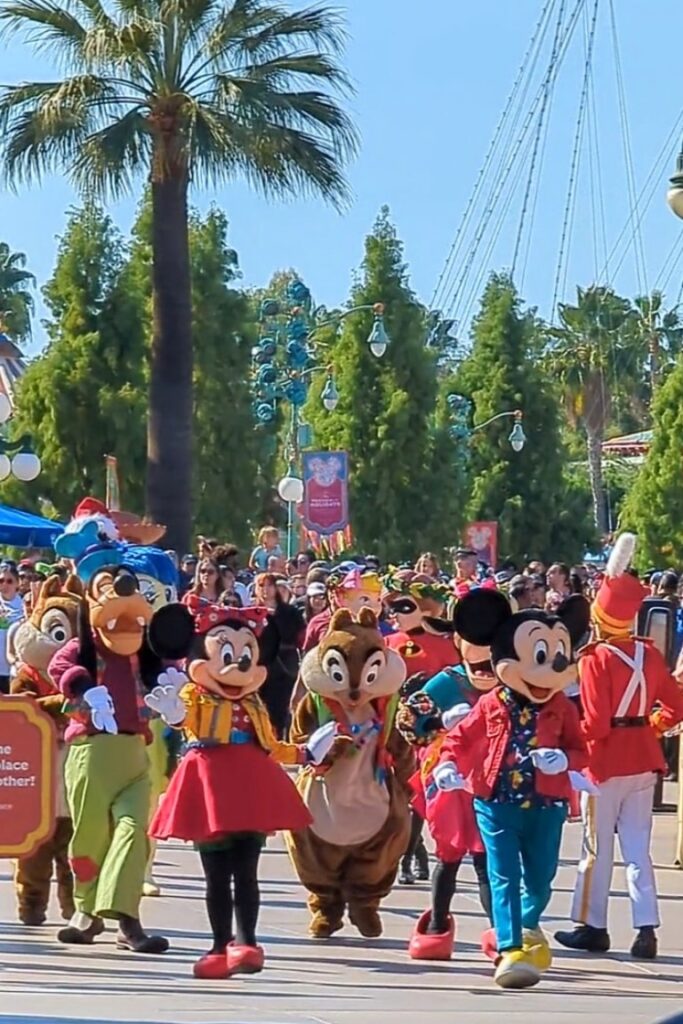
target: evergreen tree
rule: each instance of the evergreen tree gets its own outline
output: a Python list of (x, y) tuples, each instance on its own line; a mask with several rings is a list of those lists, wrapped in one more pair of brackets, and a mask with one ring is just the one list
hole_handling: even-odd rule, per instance
[(559, 434), (559, 412), (551, 391), (532, 355), (537, 347), (535, 336), (539, 326), (532, 311), (524, 311), (512, 281), (506, 274), (492, 274), (484, 293), (479, 313), (473, 324), (472, 349), (456, 376), (457, 390), (473, 402), (475, 427), (504, 412), (522, 410), (526, 444), (521, 452), (514, 452), (509, 441), (513, 421), (511, 417), (502, 418), (473, 433), (470, 440), (471, 491), (466, 513), (470, 521), (495, 520), (499, 525), (499, 557), (512, 559), (519, 564), (531, 557), (546, 559), (556, 557), (557, 536), (552, 529), (562, 508), (562, 479), (563, 457)]
[(683, 434), (683, 361), (680, 357), (676, 365), (657, 392), (653, 410), (653, 438), (650, 450), (623, 507), (619, 527), (635, 531), (638, 536), (637, 559), (641, 566), (683, 563), (683, 523), (680, 512), (683, 501), (683, 475), (681, 461), (681, 438)]
[[(49, 315), (46, 325), (49, 340), (46, 349), (28, 368), (18, 388), (18, 409), (12, 425), (15, 435), (31, 434), (43, 467), (40, 477), (31, 485), (22, 484), (22, 503), (35, 502), (38, 494), (51, 502), (62, 516), (68, 516), (76, 502), (88, 492), (104, 497), (104, 456), (110, 454), (118, 457), (122, 493), (130, 509), (142, 509), (145, 465), (145, 393), (144, 308), (141, 296), (126, 268), (124, 242), (108, 216), (94, 203), (72, 211), (59, 247), (55, 270), (43, 292)], [(8, 481), (3, 487), (3, 495), (8, 501), (16, 497), (16, 485)]]
[(434, 430), (437, 398), (436, 355), (424, 346), (426, 315), (410, 288), (403, 253), (403, 247), (384, 207), (366, 243), (360, 283), (352, 291), (350, 307), (384, 302), (386, 328), (391, 340), (385, 355), (377, 360), (367, 344), (373, 321), (372, 311), (353, 313), (346, 319), (339, 339), (335, 339), (333, 331), (320, 342), (329, 344), (329, 356), (340, 397), (335, 412), (325, 412), (320, 399), (325, 373), (318, 375), (304, 414), (313, 428), (316, 448), (347, 450), (350, 458), (350, 514), (357, 548), (386, 560), (412, 558), (421, 548), (442, 546), (457, 539), (457, 487), (451, 475), (452, 452), (447, 434)]

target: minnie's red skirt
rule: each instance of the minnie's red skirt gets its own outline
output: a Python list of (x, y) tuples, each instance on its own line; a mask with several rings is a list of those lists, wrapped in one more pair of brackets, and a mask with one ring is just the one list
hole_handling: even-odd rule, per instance
[(153, 818), (148, 834), (155, 839), (175, 838), (196, 843), (211, 842), (233, 832), (259, 832), (265, 834), (282, 830), (299, 830), (311, 825), (312, 818), (294, 785), (281, 766), (259, 747), (249, 744), (228, 744), (206, 748), (193, 748), (183, 757)]

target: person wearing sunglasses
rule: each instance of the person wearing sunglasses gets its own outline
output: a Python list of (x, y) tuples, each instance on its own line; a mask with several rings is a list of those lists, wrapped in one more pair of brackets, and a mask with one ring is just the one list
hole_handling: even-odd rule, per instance
[(11, 671), (8, 647), (8, 636), (10, 628), (25, 617), (25, 606), (23, 597), (19, 592), (19, 575), (15, 565), (5, 562), (0, 565), (0, 693), (8, 694), (10, 687), (10, 677)]

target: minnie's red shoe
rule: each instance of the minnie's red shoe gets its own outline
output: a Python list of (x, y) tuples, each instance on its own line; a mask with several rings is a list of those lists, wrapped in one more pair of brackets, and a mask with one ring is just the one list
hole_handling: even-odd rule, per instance
[(193, 965), (193, 974), (195, 978), (206, 980), (216, 980), (227, 979), (230, 975), (226, 955), (225, 953), (208, 953)]
[(421, 960), (445, 961), (451, 959), (455, 937), (455, 918), (450, 914), (448, 918), (449, 928), (445, 933), (431, 933), (427, 932), (431, 919), (431, 911), (425, 911), (417, 922), (409, 943), (409, 954), (412, 959)]
[(236, 974), (255, 974), (263, 970), (265, 958), (263, 948), (259, 946), (241, 946), (231, 943), (227, 950), (227, 969), (229, 976)]
[(489, 959), (495, 962), (498, 957), (497, 942), (495, 930), (491, 928), (483, 932), (481, 939), (481, 948), (485, 956)]

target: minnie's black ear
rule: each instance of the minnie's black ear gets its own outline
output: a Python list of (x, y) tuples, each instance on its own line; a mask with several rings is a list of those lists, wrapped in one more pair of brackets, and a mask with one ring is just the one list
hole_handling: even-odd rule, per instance
[(453, 626), (456, 633), (468, 642), (478, 646), (490, 646), (499, 629), (512, 617), (512, 610), (506, 597), (498, 591), (482, 588), (473, 590), (457, 602), (453, 618)]
[(194, 634), (194, 620), (190, 612), (184, 605), (174, 603), (165, 606), (155, 612), (148, 628), (148, 642), (153, 652), (160, 658), (168, 660), (178, 660), (188, 656)]
[(575, 594), (565, 599), (560, 605), (555, 613), (562, 621), (569, 631), (573, 647), (577, 644), (590, 628), (590, 604), (583, 595)]
[(452, 634), (456, 631), (452, 621), (448, 619), (425, 616), (423, 620), (428, 625), (436, 632), (442, 634)]

